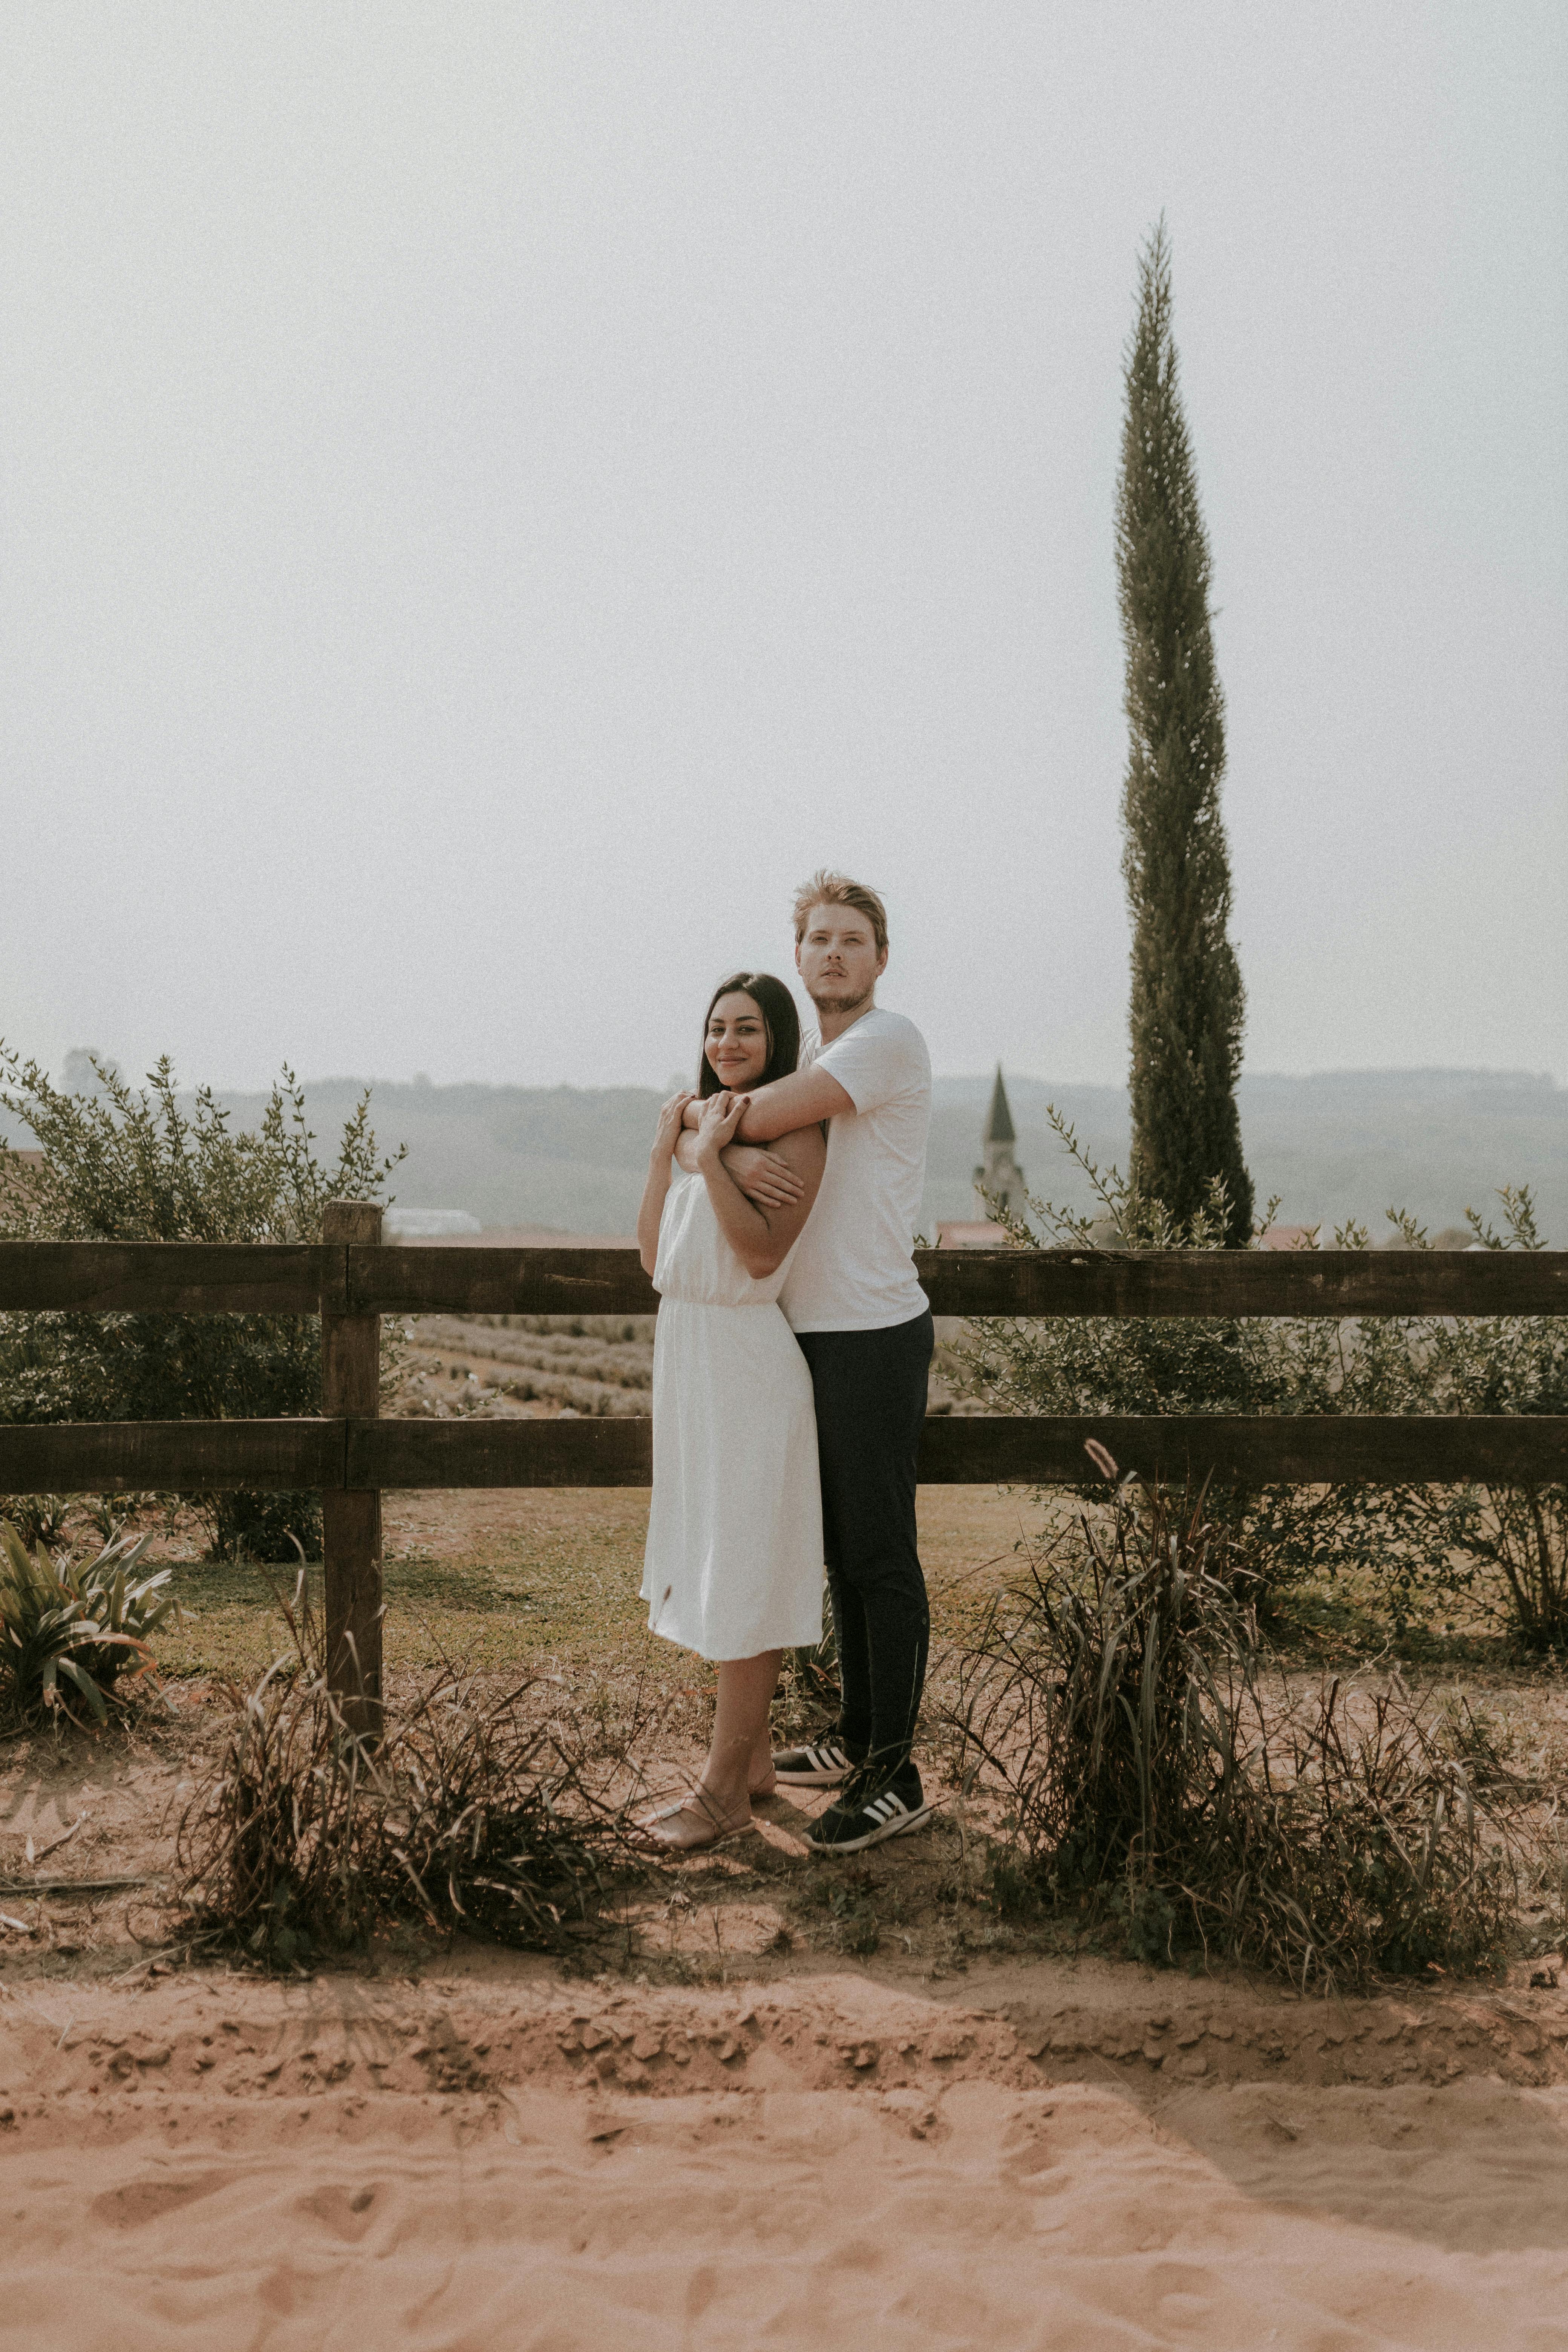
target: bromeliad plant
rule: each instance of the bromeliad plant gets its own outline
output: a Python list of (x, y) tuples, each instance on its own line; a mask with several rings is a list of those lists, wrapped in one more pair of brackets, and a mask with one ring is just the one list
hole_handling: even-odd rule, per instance
[(119, 1538), (79, 1567), (68, 1555), (51, 1556), (41, 1544), (29, 1550), (12, 1524), (0, 1521), (0, 1697), (14, 1713), (26, 1715), (40, 1707), (74, 1716), (73, 1699), (81, 1702), (99, 1723), (107, 1720), (109, 1707), (153, 1667), (150, 1638), (175, 1611), (168, 1568), (142, 1577), (135, 1573), (149, 1538)]

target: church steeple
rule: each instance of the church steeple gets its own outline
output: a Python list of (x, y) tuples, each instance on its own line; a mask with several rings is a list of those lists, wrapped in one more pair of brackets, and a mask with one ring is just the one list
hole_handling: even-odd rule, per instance
[(978, 1213), (991, 1219), (997, 1205), (1023, 1213), (1025, 1206), (1026, 1179), (1015, 1157), (1016, 1132), (999, 1063), (983, 1138), (983, 1164), (973, 1171)]
[(983, 1141), (984, 1145), (1016, 1144), (1016, 1138), (1007, 1099), (1000, 1064), (998, 1065)]

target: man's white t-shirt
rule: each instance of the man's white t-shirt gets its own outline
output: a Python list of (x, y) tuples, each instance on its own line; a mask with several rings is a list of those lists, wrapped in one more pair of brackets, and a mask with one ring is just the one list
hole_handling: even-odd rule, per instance
[(914, 1319), (928, 1306), (911, 1262), (912, 1241), (923, 1189), (931, 1091), (931, 1064), (924, 1040), (912, 1022), (897, 1013), (874, 1007), (826, 1047), (815, 1031), (803, 1042), (800, 1067), (817, 1066), (828, 1072), (849, 1096), (856, 1108), (829, 1120), (826, 1168), (817, 1198), (796, 1248), (779, 1302), (793, 1329), (805, 1332), (881, 1329)]

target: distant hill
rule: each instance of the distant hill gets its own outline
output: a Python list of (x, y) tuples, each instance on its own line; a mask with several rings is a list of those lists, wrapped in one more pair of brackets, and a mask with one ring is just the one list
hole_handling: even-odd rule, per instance
[[(1278, 1192), (1285, 1223), (1321, 1223), (1326, 1242), (1336, 1225), (1359, 1218), (1379, 1239), (1389, 1206), (1409, 1208), (1434, 1232), (1460, 1223), (1468, 1205), (1490, 1214), (1500, 1184), (1531, 1185), (1543, 1234), (1568, 1246), (1568, 1092), (1548, 1076), (1436, 1069), (1337, 1072), (1303, 1076), (1243, 1076), (1238, 1093), (1244, 1147), (1260, 1209)], [(1088, 1192), (1045, 1118), (1047, 1101), (1070, 1120), (1090, 1157), (1125, 1168), (1131, 1133), (1124, 1089), (1058, 1085), (1008, 1075), (1007, 1087), (1018, 1136), (1017, 1153), (1033, 1193), (1075, 1208), (1087, 1204)], [(937, 1080), (928, 1189), (941, 1216), (962, 1215), (992, 1078)]]
[[(1543, 1233), (1568, 1246), (1568, 1089), (1531, 1074), (1430, 1070), (1327, 1073), (1305, 1077), (1245, 1076), (1239, 1091), (1244, 1140), (1260, 1205), (1279, 1192), (1286, 1222), (1335, 1224), (1356, 1216), (1380, 1233), (1389, 1205), (1409, 1206), (1434, 1231), (1460, 1223), (1467, 1204), (1490, 1212), (1495, 1186), (1528, 1182), (1536, 1193)], [(403, 1206), (467, 1210), (489, 1228), (533, 1225), (587, 1234), (631, 1232), (660, 1089), (539, 1088), (375, 1082), (372, 1118), (384, 1148), (405, 1140), (410, 1150), (394, 1188)], [(1129, 1132), (1126, 1094), (1121, 1087), (1059, 1085), (1008, 1073), (1007, 1085), (1018, 1134), (1018, 1154), (1032, 1191), (1066, 1205), (1088, 1206), (1089, 1196), (1046, 1121), (1046, 1104), (1055, 1102), (1095, 1159), (1125, 1166)], [(971, 1185), (992, 1076), (938, 1078), (922, 1226), (972, 1213)], [(330, 1078), (307, 1087), (310, 1116), (324, 1146), (353, 1105), (362, 1081)], [(262, 1097), (226, 1097), (240, 1123), (255, 1122)]]

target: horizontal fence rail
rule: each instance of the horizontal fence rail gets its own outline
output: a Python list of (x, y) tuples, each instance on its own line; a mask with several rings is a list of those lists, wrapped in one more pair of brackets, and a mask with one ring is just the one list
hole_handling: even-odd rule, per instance
[[(328, 1676), (353, 1723), (374, 1734), (382, 1720), (381, 1496), (386, 1489), (649, 1486), (653, 1424), (647, 1417), (388, 1420), (377, 1415), (380, 1318), (424, 1314), (652, 1316), (658, 1299), (633, 1249), (443, 1247), (383, 1244), (374, 1203), (329, 1202), (317, 1245), (0, 1242), (0, 1312), (319, 1316), (322, 1318), (322, 1414), (304, 1419), (0, 1424), (0, 1493), (312, 1491), (321, 1496)], [(1568, 1312), (1568, 1252), (1134, 1252), (1003, 1249), (916, 1252), (916, 1267), (934, 1311), (944, 1318), (1559, 1316)], [(1036, 1417), (952, 1414), (927, 1418), (917, 1469), (924, 1483), (1039, 1486), (1084, 1482), (1089, 1438), (1108, 1448), (1121, 1470), (1173, 1481), (1215, 1475), (1253, 1484), (1533, 1484), (1568, 1480), (1568, 1416), (1266, 1416)]]
[[(0, 1242), (0, 1311), (300, 1314), (504, 1313), (652, 1315), (658, 1299), (633, 1249), (448, 1247), (411, 1244), (269, 1244)], [(1042, 1251), (1005, 1249), (916, 1252), (918, 1275), (937, 1315), (960, 1317), (1556, 1316), (1568, 1313), (1568, 1251)]]
[[(648, 1486), (652, 1475), (651, 1420), (629, 1417), (572, 1420), (518, 1418), (439, 1422), (386, 1419), (296, 1419), (0, 1425), (0, 1492), (336, 1490)], [(1084, 1441), (1096, 1438), (1125, 1470), (1177, 1480), (1212, 1474), (1259, 1484), (1551, 1482), (1568, 1479), (1568, 1416), (1264, 1416), (1058, 1417), (954, 1415), (927, 1419), (917, 1469), (923, 1484), (1072, 1485), (1091, 1479)]]

